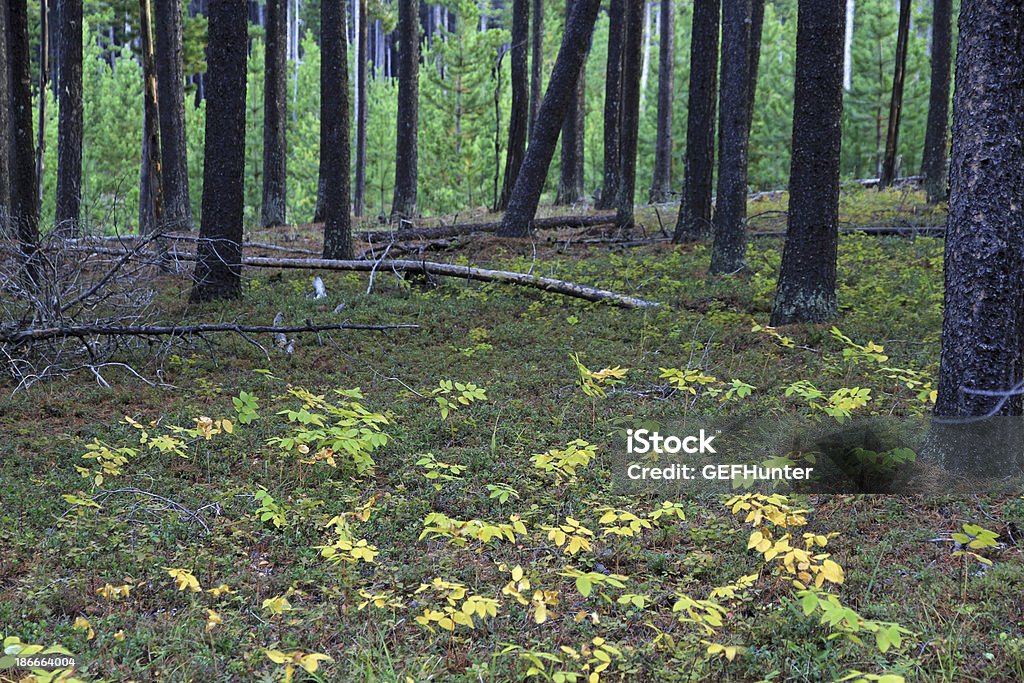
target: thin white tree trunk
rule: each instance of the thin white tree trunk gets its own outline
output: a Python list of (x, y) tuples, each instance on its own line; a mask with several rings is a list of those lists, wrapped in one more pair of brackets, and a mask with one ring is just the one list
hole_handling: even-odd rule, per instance
[(640, 110), (641, 114), (645, 111), (647, 86), (649, 81), (650, 59), (652, 36), (651, 28), (652, 16), (652, 4), (649, 0), (645, 0), (644, 4), (645, 8), (645, 12), (643, 30), (643, 55), (640, 86)]
[(854, 26), (855, 4), (855, 0), (846, 0), (846, 14), (844, 48), (844, 61), (843, 86), (845, 91), (850, 91), (852, 88), (852, 50)]

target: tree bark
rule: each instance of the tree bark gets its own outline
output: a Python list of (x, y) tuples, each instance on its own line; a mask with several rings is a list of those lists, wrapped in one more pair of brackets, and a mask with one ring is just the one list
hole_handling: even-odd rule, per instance
[(160, 147), (165, 215), (165, 223), (167, 231), (188, 231), (193, 229), (193, 216), (190, 198), (187, 154), (183, 65), (183, 31), (181, 9), (177, 1), (159, 0), (155, 4), (154, 12), (157, 82), (159, 107)]
[(614, 30), (624, 24), (624, 0), (610, 0), (608, 12), (609, 18), (609, 29), (607, 53), (605, 98), (604, 105), (603, 142), (604, 150), (602, 191), (595, 208), (602, 209), (614, 208), (619, 186), (620, 160), (620, 143), (623, 43), (621, 30)]
[(286, 138), (287, 114), (287, 0), (267, 0), (265, 61), (263, 152), (263, 172), (261, 225), (265, 227), (285, 224), (287, 200), (287, 147)]
[(418, 79), (420, 46), (418, 13), (416, 0), (398, 0), (399, 76), (395, 184), (391, 215), (392, 219), (414, 217), (416, 213), (418, 172)]
[(12, 145), (10, 169), (11, 181), (11, 220), (16, 227), (16, 233), (26, 265), (25, 275), (29, 281), (34, 281), (37, 273), (33, 258), (38, 245), (39, 200), (33, 137), (31, 80), (27, 9), (27, 0), (15, 0), (8, 4), (8, 38), (11, 93), (11, 121)]
[(529, 235), (559, 134), (561, 125), (576, 87), (576, 83), (590, 48), (592, 34), (601, 0), (577, 0), (567, 21), (562, 42), (545, 96), (539, 110), (525, 158), (498, 234), (503, 237), (523, 237)]
[(1020, 105), (1024, 86), (1024, 6), (1013, 0), (962, 0), (955, 81), (949, 211), (945, 247), (945, 303), (939, 384), (935, 415), (943, 416), (1022, 415), (1021, 395), (981, 395), (977, 391), (1004, 392), (1020, 389), (1024, 374), (1024, 224), (1024, 113)]
[(895, 178), (899, 135), (902, 111), (905, 76), (910, 26), (911, 0), (900, 0), (900, 6), (893, 83), (882, 171), (880, 175), (879, 190), (888, 188)]
[(367, 90), (368, 67), (368, 25), (366, 0), (355, 0), (355, 5), (358, 9), (358, 16), (355, 29), (358, 40), (355, 59), (356, 79), (355, 95), (356, 137), (355, 185), (354, 190), (354, 215), (360, 217), (364, 215), (365, 209), (368, 114)]
[(506, 209), (525, 154), (526, 139), (529, 122), (529, 83), (528, 62), (529, 40), (529, 0), (514, 0), (512, 33), (511, 58), (512, 97), (505, 169), (501, 195), (495, 210), (502, 211)]
[(531, 88), (529, 122), (529, 135), (532, 136), (543, 93), (543, 38), (544, 0), (532, 0), (532, 14), (534, 18), (531, 29)]
[(836, 269), (838, 233), (839, 170), (843, 97), (842, 78), (845, 0), (829, 0), (815, 3), (800, 2), (798, 13), (796, 71), (789, 210), (787, 233), (770, 325), (825, 321), (837, 316)]
[(934, 0), (931, 57), (931, 72), (929, 106), (922, 164), (922, 172), (928, 202), (934, 204), (946, 199), (948, 195), (947, 171), (950, 81), (952, 18), (952, 0)]
[(657, 133), (655, 149), (655, 162), (649, 198), (650, 203), (662, 203), (668, 201), (671, 195), (671, 184), (673, 149), (672, 128), (674, 97), (674, 30), (675, 11), (674, 0), (660, 0), (659, 80), (658, 85)]
[(748, 139), (752, 123), (758, 80), (761, 46), (763, 29), (764, 9), (765, 0), (752, 0), (751, 9), (751, 22), (748, 75), (749, 82), (748, 89), (748, 123), (747, 127)]
[(10, 172), (11, 162), (11, 144), (12, 136), (10, 112), (12, 104), (8, 44), (8, 3), (4, 2), (0, 7), (0, 55), (3, 59), (3, 66), (0, 66), (0, 233), (5, 233), (10, 209), (11, 194), (10, 190), (11, 176)]
[(623, 55), (620, 150), (620, 166), (619, 185), (616, 200), (616, 227), (623, 232), (631, 230), (634, 224), (634, 205), (636, 185), (637, 149), (639, 126), (641, 86), (640, 74), (643, 48), (644, 3), (627, 0), (625, 8)]
[(712, 184), (713, 180), (717, 85), (718, 45), (720, 6), (719, 0), (695, 0), (692, 22), (691, 64), (687, 124), (687, 139), (684, 170), (684, 182), (680, 209), (673, 241), (678, 242), (707, 238), (711, 233)]
[(83, 124), (82, 61), (82, 0), (61, 0), (59, 42), (60, 87), (58, 93), (58, 163), (56, 197), (55, 224), (59, 234), (72, 237), (79, 235), (81, 196)]
[(150, 5), (150, 0), (139, 0), (141, 45), (144, 82), (144, 104), (142, 153), (140, 182), (139, 233), (146, 235), (155, 234), (165, 229), (163, 220), (162, 170), (161, 166), (157, 82), (154, 61)]
[(324, 189), (324, 259), (347, 259), (352, 257), (352, 243), (350, 209), (351, 178), (350, 173), (350, 137), (347, 43), (346, 37), (344, 7), (342, 2), (321, 2), (321, 113), (321, 182)]
[(716, 207), (713, 221), (715, 230), (710, 271), (713, 275), (733, 273), (744, 268), (747, 243), (746, 224), (747, 176), (750, 115), (751, 18), (752, 8), (751, 0), (723, 0), (721, 68), (722, 77), (719, 105), (719, 160)]
[(50, 54), (49, 38), (50, 34), (49, 23), (49, 0), (39, 0), (40, 18), (39, 72), (38, 87), (38, 114), (37, 141), (35, 153), (35, 173), (37, 184), (37, 212), (41, 212), (41, 202), (42, 198), (45, 166), (47, 107), (49, 96), (47, 90), (50, 74), (49, 58)]
[[(567, 111), (563, 120), (560, 172), (560, 181), (555, 203), (559, 205), (572, 205), (582, 200), (585, 194), (584, 185), (585, 96), (586, 67), (584, 61)], [(566, 0), (566, 18), (570, 16), (572, 7), (576, 0)]]
[(247, 37), (246, 0), (211, 0), (208, 12), (208, 69), (205, 80), (206, 96), (206, 126), (201, 227), (191, 300), (198, 301), (241, 297), (241, 248), (244, 210), (244, 137), (239, 134), (245, 127)]

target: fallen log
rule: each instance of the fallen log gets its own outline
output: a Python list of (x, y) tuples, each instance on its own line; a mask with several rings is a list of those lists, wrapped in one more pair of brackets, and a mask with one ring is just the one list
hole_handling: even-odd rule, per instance
[[(470, 223), (458, 225), (392, 230), (364, 231), (355, 233), (353, 238), (366, 242), (375, 242), (406, 241), (422, 239), (437, 239), (475, 233), (497, 232), (502, 222)], [(611, 213), (578, 216), (557, 216), (535, 219), (532, 223), (533, 230), (562, 229), (571, 229), (610, 225), (614, 225), (615, 216)]]
[(420, 329), (420, 325), (410, 324), (364, 325), (356, 324), (334, 324), (290, 326), (255, 326), (230, 323), (215, 323), (187, 326), (119, 326), (97, 325), (76, 325), (60, 327), (32, 328), (0, 332), (0, 343), (20, 343), (70, 337), (81, 338), (92, 336), (181, 336), (220, 332), (232, 332), (240, 334), (255, 334), (264, 333), (283, 334), (303, 332), (318, 332), (340, 330), (359, 330), (380, 331), (396, 329)]

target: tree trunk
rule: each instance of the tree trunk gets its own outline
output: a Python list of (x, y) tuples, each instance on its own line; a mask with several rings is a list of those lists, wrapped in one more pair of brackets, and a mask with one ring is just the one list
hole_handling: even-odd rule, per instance
[(0, 55), (3, 59), (3, 65), (0, 69), (0, 234), (6, 234), (8, 216), (10, 212), (11, 154), (11, 144), (12, 136), (10, 112), (12, 107), (10, 72), (8, 65), (9, 56), (8, 45), (8, 3), (4, 2), (0, 7)]
[(848, 92), (852, 89), (852, 50), (854, 34), (855, 4), (855, 0), (846, 0), (845, 34), (844, 35), (844, 60), (843, 83), (844, 90)]
[(692, 22), (691, 64), (687, 113), (687, 139), (684, 168), (684, 182), (680, 209), (673, 241), (680, 242), (706, 238), (711, 232), (712, 184), (713, 180), (717, 85), (718, 45), (720, 6), (719, 0), (695, 0)]
[(952, 0), (934, 0), (933, 7), (930, 96), (922, 165), (922, 172), (928, 202), (934, 204), (947, 198), (947, 153), (949, 114), (950, 68), (951, 64)]
[(661, 0), (660, 13), (659, 75), (658, 92), (657, 131), (655, 160), (652, 183), (649, 196), (650, 203), (662, 203), (669, 200), (671, 193), (671, 183), (673, 148), (672, 131), (674, 88), (674, 30), (675, 9), (673, 0)]
[(36, 267), (32, 259), (38, 244), (39, 200), (34, 151), (32, 112), (32, 102), (27, 7), (28, 0), (15, 0), (8, 4), (8, 38), (11, 93), (11, 119), (12, 147), (10, 164), (11, 186), (11, 220), (15, 226), (19, 245), (26, 262), (26, 276), (31, 282), (36, 276)]
[[(348, 65), (344, 5), (340, 2), (321, 2), (321, 113), (321, 180), (324, 190), (324, 259), (352, 259), (352, 243), (350, 209), (351, 178), (350, 173), (350, 137)], [(418, 25), (418, 12), (414, 16)]]
[[(1022, 402), (1019, 390), (1024, 379), (1024, 256), (1024, 165), (1024, 109), (1020, 107), (1024, 83), (1024, 6), (1013, 0), (963, 0), (961, 5), (954, 99), (949, 211), (945, 247), (945, 303), (939, 384), (935, 415), (943, 416), (1022, 415)], [(1018, 390), (1017, 395), (983, 395), (975, 392), (1007, 392)]]
[(651, 37), (651, 0), (642, 0), (644, 17), (642, 37), (642, 65), (638, 71), (640, 82), (639, 90), (640, 94), (640, 111), (643, 112), (646, 106), (646, 93), (649, 80)]
[(596, 204), (596, 208), (602, 209), (614, 208), (617, 197), (621, 167), (620, 156), (620, 116), (622, 89), (623, 36), (621, 30), (612, 30), (612, 27), (622, 27), (624, 19), (624, 0), (611, 0), (608, 11), (610, 28), (608, 38), (603, 133), (604, 158), (603, 163), (603, 179), (601, 195)]
[(81, 195), (83, 127), (82, 58), (82, 0), (61, 0), (61, 22), (59, 37), (60, 88), (58, 94), (58, 159), (55, 222), (56, 228), (60, 234), (71, 237), (77, 236), (79, 232)]
[(506, 209), (525, 154), (526, 139), (529, 122), (529, 82), (528, 63), (529, 41), (529, 0), (514, 0), (512, 33), (511, 60), (512, 95), (507, 153), (502, 191), (496, 209), (501, 212)]
[(829, 320), (837, 315), (836, 270), (838, 235), (839, 168), (841, 146), (843, 45), (845, 0), (829, 0), (816, 3), (800, 3), (798, 13), (796, 71), (794, 94), (793, 146), (789, 189), (790, 195), (787, 233), (770, 325)]
[(365, 209), (368, 109), (367, 95), (368, 61), (368, 25), (366, 0), (355, 0), (355, 5), (358, 9), (355, 31), (358, 41), (355, 58), (356, 80), (355, 94), (356, 138), (355, 186), (354, 191), (354, 213), (358, 218), (364, 215)]
[[(584, 61), (574, 90), (574, 94), (563, 121), (560, 173), (560, 182), (555, 204), (560, 205), (572, 205), (582, 200), (584, 196), (584, 163), (585, 89), (586, 70)], [(576, 0), (566, 0), (566, 17), (570, 16), (572, 7)]]
[(498, 234), (503, 237), (528, 237), (558, 139), (561, 125), (575, 91), (576, 83), (590, 47), (592, 34), (601, 0), (577, 0), (567, 20), (562, 42), (545, 96), (539, 110), (525, 158)]
[(35, 175), (37, 183), (37, 213), (40, 213), (44, 178), (45, 164), (47, 105), (49, 98), (47, 91), (50, 73), (49, 58), (50, 51), (49, 44), (49, 11), (48, 0), (40, 0), (40, 41), (39, 50), (38, 111), (37, 143), (35, 154)]
[(747, 127), (748, 141), (751, 128), (757, 88), (763, 27), (764, 11), (765, 0), (752, 0), (751, 9), (751, 21), (748, 75), (748, 122)]
[(710, 271), (713, 275), (733, 273), (744, 268), (747, 242), (746, 224), (747, 179), (750, 94), (751, 0), (724, 0), (722, 21), (721, 86), (719, 105), (719, 160), (716, 207), (713, 221), (715, 230)]
[(910, 25), (911, 0), (900, 0), (900, 8), (892, 92), (891, 97), (885, 149), (878, 188), (881, 190), (889, 187), (895, 178), (899, 135), (901, 119)]
[(247, 38), (246, 0), (214, 0), (209, 6), (206, 88), (206, 125), (204, 159), (204, 174), (200, 239), (197, 246), (198, 257), (190, 299), (196, 301), (241, 297), (241, 245), (243, 230), (245, 145), (240, 132), (245, 130)]
[(163, 192), (166, 231), (190, 231), (194, 225), (190, 198), (187, 154), (183, 65), (183, 32), (181, 11), (177, 1), (157, 0), (154, 10), (154, 31), (159, 109)]
[(529, 135), (532, 136), (543, 93), (543, 40), (544, 0), (532, 0), (532, 14), (534, 18), (531, 29), (531, 88), (529, 122)]
[(263, 152), (263, 172), (261, 225), (265, 227), (286, 224), (287, 193), (286, 189), (287, 159), (286, 131), (287, 117), (287, 0), (267, 0), (265, 61)]
[(143, 126), (142, 165), (140, 176), (140, 198), (139, 233), (145, 235), (154, 234), (165, 229), (163, 222), (163, 198), (162, 189), (157, 82), (154, 61), (150, 4), (150, 0), (139, 0), (141, 36), (141, 46), (144, 82), (144, 107)]
[(616, 227), (623, 232), (631, 230), (634, 223), (634, 206), (636, 183), (637, 151), (641, 87), (640, 75), (643, 47), (644, 3), (627, 0), (624, 13), (625, 17), (623, 29), (623, 56), (620, 149), (620, 163), (619, 186), (616, 198)]
[(419, 47), (419, 26), (416, 0), (398, 0), (399, 77), (395, 182), (392, 210), (392, 218), (410, 218), (416, 215), (418, 170), (418, 93)]

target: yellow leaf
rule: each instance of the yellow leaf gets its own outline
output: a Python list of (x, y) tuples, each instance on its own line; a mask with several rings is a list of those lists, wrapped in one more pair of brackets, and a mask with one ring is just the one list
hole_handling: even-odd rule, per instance
[(87, 633), (87, 640), (92, 640), (95, 636), (95, 632), (91, 624), (86, 618), (79, 616), (75, 620), (73, 624), (73, 630), (85, 630)]
[(224, 624), (220, 616), (216, 611), (207, 608), (208, 616), (206, 626), (206, 631), (210, 632), (218, 625)]
[(318, 653), (305, 654), (300, 658), (298, 663), (309, 673), (312, 673), (318, 670), (320, 660), (321, 661), (333, 661), (333, 659), (327, 655)]
[(841, 566), (835, 562), (829, 559), (825, 559), (820, 570), (820, 574), (824, 576), (824, 579), (836, 584), (842, 584), (845, 580), (844, 572)]
[(229, 419), (225, 419), (221, 421), (221, 426), (223, 430), (227, 433), (233, 433), (233, 424)]

